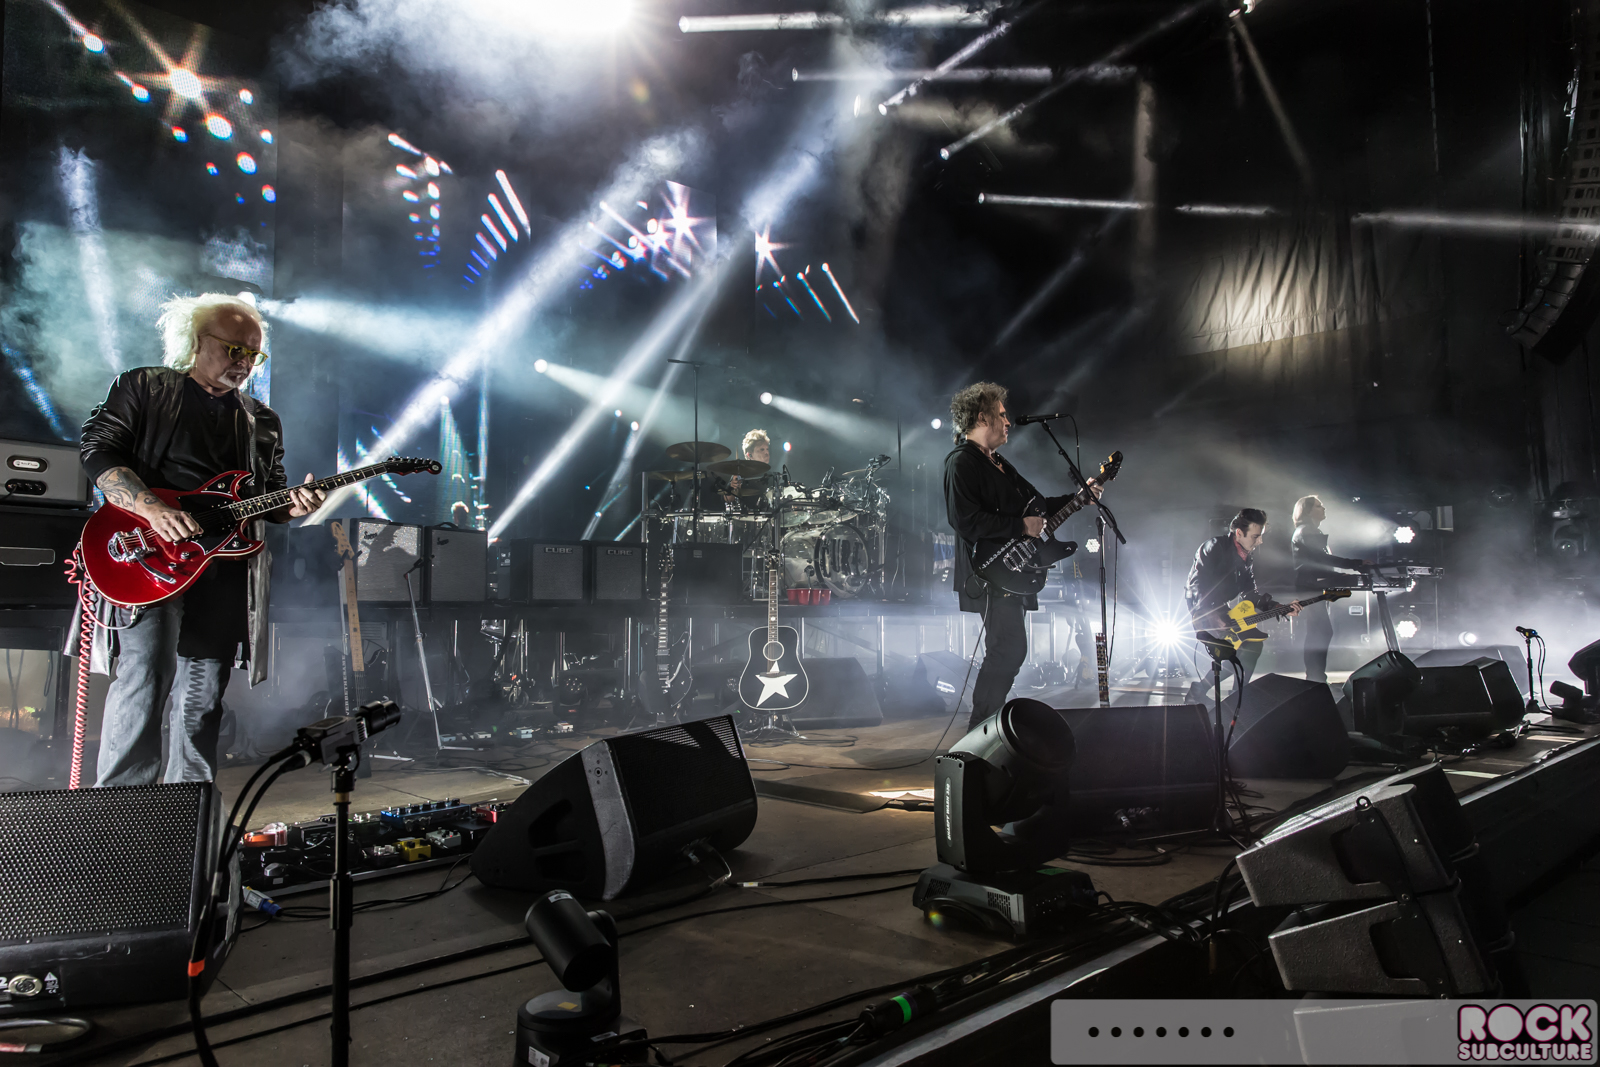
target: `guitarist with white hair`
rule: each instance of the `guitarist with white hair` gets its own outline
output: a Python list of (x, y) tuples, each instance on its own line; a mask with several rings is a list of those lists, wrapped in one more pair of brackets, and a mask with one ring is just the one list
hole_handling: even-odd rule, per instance
[[(250, 491), (259, 494), (286, 489), (281, 420), (272, 409), (239, 390), (264, 361), (265, 324), (254, 305), (234, 295), (209, 294), (168, 300), (157, 324), (163, 340), (165, 366), (136, 368), (120, 374), (81, 428), (81, 463), (108, 502), (147, 521), (159, 537), (178, 543), (203, 531), (193, 515), (163, 502), (151, 489), (194, 490), (221, 472), (248, 469), (254, 476)], [(106, 698), (96, 786), (213, 780), (223, 697), (232, 665), (250, 663), (252, 685), (266, 675), (267, 555), (261, 552), (248, 560), (217, 559), (183, 594), (141, 608), (116, 610), (115, 629), (97, 628), (97, 636), (110, 636), (119, 666)], [(325, 498), (322, 490), (293, 489), (290, 504), (264, 516), (280, 523), (314, 512)], [(169, 736), (164, 760), (162, 749), (163, 707)]]

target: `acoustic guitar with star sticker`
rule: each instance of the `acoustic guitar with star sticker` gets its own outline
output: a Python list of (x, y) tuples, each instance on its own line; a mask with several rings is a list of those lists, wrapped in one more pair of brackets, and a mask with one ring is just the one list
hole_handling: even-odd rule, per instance
[(741, 703), (752, 710), (767, 712), (789, 711), (803, 703), (808, 694), (809, 682), (800, 658), (798, 633), (794, 627), (778, 623), (778, 590), (781, 559), (775, 550), (767, 556), (768, 592), (768, 618), (766, 626), (753, 629), (749, 636), (749, 661), (740, 678), (738, 690)]

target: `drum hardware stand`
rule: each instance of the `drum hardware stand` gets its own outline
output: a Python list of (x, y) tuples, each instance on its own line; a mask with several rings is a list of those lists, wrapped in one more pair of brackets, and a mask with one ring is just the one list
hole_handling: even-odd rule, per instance
[(701, 513), (701, 497), (700, 466), (701, 444), (698, 429), (699, 379), (700, 368), (704, 365), (703, 361), (669, 358), (668, 363), (690, 365), (694, 371), (694, 394), (693, 399), (694, 421), (694, 451), (692, 493), (691, 541), (698, 541), (698, 525)]

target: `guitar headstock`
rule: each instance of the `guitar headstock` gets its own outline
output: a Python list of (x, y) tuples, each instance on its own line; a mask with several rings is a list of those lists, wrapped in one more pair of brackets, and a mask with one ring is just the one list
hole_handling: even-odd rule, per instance
[(392, 456), (382, 464), (388, 473), (397, 474), (428, 473), (436, 475), (442, 472), (442, 465), (440, 461), (431, 459)]
[(1331, 601), (1350, 597), (1352, 594), (1352, 589), (1338, 589), (1334, 590), (1324, 590), (1322, 595), (1326, 599)]
[(1096, 480), (1099, 484), (1103, 485), (1115, 478), (1120, 470), (1123, 460), (1123, 454), (1119, 451), (1114, 451), (1101, 466)]
[(342, 521), (334, 520), (328, 524), (336, 546), (338, 553), (342, 559), (353, 559), (355, 555)]

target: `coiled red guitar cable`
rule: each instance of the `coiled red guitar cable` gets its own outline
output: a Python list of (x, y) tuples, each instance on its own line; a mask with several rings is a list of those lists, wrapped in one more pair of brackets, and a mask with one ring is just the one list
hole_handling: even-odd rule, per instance
[(81, 612), (74, 729), (70, 772), (68, 788), (72, 790), (80, 789), (83, 751), (85, 739), (87, 710), (94, 629), (98, 622), (96, 615), (89, 605), (88, 597), (100, 598), (89, 579), (81, 555), (81, 549), (75, 548), (67, 567), (67, 580), (78, 587), (78, 599)]

